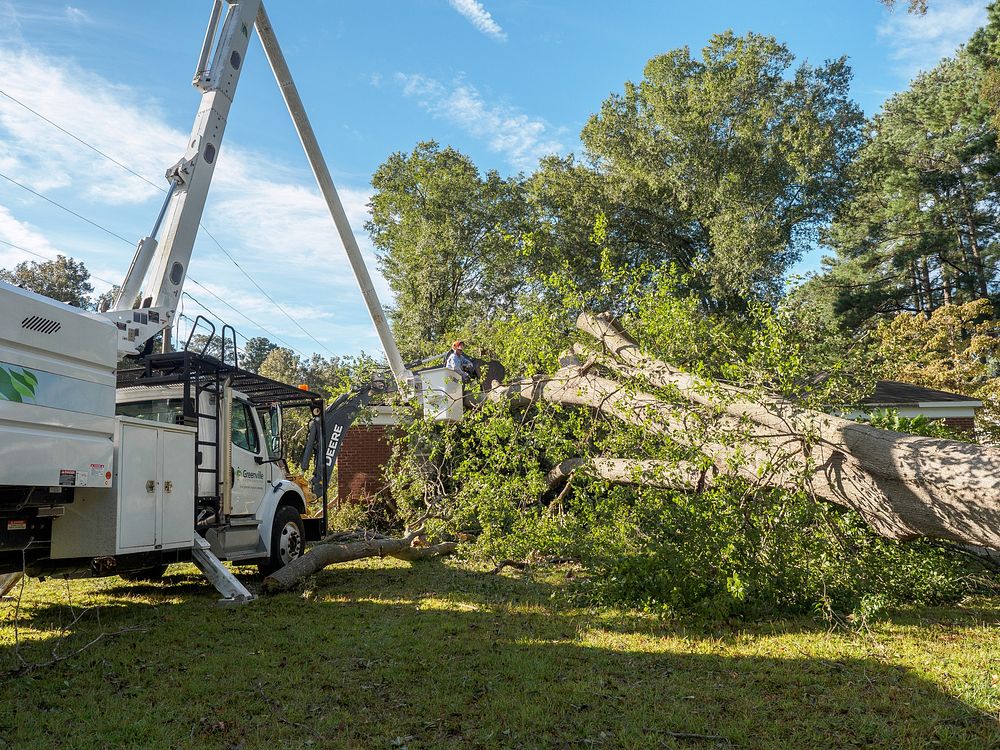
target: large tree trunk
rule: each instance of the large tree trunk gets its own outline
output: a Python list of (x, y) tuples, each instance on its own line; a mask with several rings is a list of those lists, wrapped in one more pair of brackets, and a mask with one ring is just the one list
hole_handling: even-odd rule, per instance
[(420, 538), (420, 531), (398, 538), (363, 532), (355, 534), (343, 534), (331, 537), (316, 545), (302, 556), (265, 578), (262, 585), (263, 593), (270, 594), (287, 590), (303, 579), (330, 565), (371, 557), (385, 557), (389, 556), (408, 561), (449, 554), (457, 548), (457, 542), (445, 542), (428, 546), (419, 546), (415, 544)]
[[(859, 510), (880, 533), (901, 539), (922, 535), (944, 538), (982, 547), (1000, 549), (1000, 449), (962, 442), (904, 435), (803, 408), (777, 397), (756, 398), (733, 386), (705, 382), (641, 352), (637, 344), (606, 315), (581, 314), (577, 326), (596, 338), (614, 359), (608, 363), (621, 374), (639, 376), (656, 387), (675, 388), (692, 403), (716, 409), (729, 417), (763, 430), (756, 431), (757, 439), (774, 449), (783, 442), (783, 451), (809, 459), (814, 468), (807, 472), (807, 487), (820, 497)], [(642, 413), (654, 413), (649, 394), (642, 394)], [(616, 402), (614, 413), (629, 413), (627, 398)], [(704, 446), (705, 453), (714, 459), (713, 446)]]

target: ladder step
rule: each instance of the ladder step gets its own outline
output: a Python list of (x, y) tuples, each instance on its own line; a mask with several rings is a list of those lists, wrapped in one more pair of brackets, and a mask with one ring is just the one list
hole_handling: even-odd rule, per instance
[(0, 574), (0, 600), (20, 581), (23, 575), (20, 571), (15, 573), (5, 574)]

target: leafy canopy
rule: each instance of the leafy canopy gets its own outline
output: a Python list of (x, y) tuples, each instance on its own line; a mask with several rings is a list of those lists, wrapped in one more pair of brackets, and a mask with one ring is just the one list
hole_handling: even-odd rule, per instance
[(42, 262), (34, 261), (25, 261), (20, 263), (12, 270), (0, 270), (0, 280), (23, 287), (28, 290), (71, 305), (85, 309), (94, 309), (94, 302), (89, 298), (95, 289), (89, 282), (90, 274), (82, 261), (77, 261), (60, 254), (55, 260)]
[(626, 83), (624, 93), (608, 98), (582, 131), (583, 144), (599, 169), (607, 173), (619, 195), (639, 212), (647, 209), (660, 237), (661, 262), (674, 262), (688, 275), (708, 306), (738, 310), (746, 299), (776, 296), (784, 272), (808, 244), (843, 195), (843, 173), (858, 146), (863, 114), (849, 98), (850, 69), (843, 57), (816, 68), (804, 63), (794, 68), (791, 51), (771, 37), (727, 32), (713, 36), (697, 60), (684, 47), (649, 60), (641, 83)]

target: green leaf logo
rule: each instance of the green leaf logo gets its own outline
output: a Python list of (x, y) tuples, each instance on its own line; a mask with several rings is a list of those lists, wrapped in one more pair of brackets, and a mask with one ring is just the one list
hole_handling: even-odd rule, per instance
[(21, 403), (25, 400), (34, 400), (38, 380), (37, 376), (29, 370), (11, 368), (0, 366), (0, 399)]

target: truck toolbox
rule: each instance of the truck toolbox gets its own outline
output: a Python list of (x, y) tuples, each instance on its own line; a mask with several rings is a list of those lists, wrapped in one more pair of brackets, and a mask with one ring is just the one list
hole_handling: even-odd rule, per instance
[(114, 488), (77, 488), (75, 502), (66, 506), (64, 515), (53, 520), (51, 555), (52, 559), (148, 552), (192, 547), (194, 536), (194, 463), (195, 429), (179, 425), (170, 425), (119, 416), (116, 420)]

